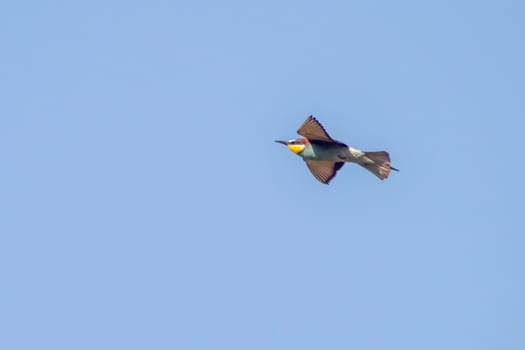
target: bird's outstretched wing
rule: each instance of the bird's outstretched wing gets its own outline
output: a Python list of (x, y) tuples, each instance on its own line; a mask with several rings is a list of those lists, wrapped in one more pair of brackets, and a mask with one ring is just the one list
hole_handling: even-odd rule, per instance
[(345, 162), (320, 161), (312, 160), (305, 160), (306, 164), (313, 175), (317, 180), (325, 184), (327, 184), (335, 177), (338, 170), (341, 169)]
[(309, 116), (299, 129), (298, 129), (297, 133), (305, 137), (311, 141), (320, 141), (325, 142), (334, 143), (346, 146), (345, 144), (330, 137), (329, 135), (319, 121), (313, 116)]

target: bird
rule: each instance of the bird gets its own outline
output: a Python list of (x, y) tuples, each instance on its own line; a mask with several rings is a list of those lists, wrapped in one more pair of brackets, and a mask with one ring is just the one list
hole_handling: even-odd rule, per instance
[(309, 116), (296, 132), (303, 137), (287, 141), (279, 140), (274, 141), (287, 146), (289, 150), (298, 155), (304, 160), (308, 168), (315, 178), (322, 183), (327, 184), (333, 179), (346, 162), (357, 163), (369, 171), (382, 180), (388, 178), (391, 170), (400, 171), (390, 165), (390, 157), (387, 151), (383, 151), (365, 152), (334, 139), (328, 134), (320, 122), (314, 116)]

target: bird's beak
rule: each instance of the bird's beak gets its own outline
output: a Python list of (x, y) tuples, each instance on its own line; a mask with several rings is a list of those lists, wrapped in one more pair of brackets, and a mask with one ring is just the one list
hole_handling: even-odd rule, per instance
[(289, 144), (285, 141), (279, 140), (274, 141), (277, 143), (280, 143), (284, 145), (288, 145)]

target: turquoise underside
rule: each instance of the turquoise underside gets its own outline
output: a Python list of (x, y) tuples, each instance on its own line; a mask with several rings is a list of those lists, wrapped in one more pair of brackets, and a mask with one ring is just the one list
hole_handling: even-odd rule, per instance
[(345, 148), (344, 146), (324, 144), (315, 144), (311, 143), (306, 145), (304, 150), (298, 154), (305, 159), (318, 160), (328, 160), (341, 161), (337, 156), (341, 151), (341, 150)]

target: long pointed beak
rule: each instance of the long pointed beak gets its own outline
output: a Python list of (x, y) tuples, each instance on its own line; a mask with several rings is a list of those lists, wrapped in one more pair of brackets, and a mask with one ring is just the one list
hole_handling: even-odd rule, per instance
[(289, 144), (285, 141), (279, 140), (274, 141), (277, 143), (280, 143), (284, 145), (288, 145)]

